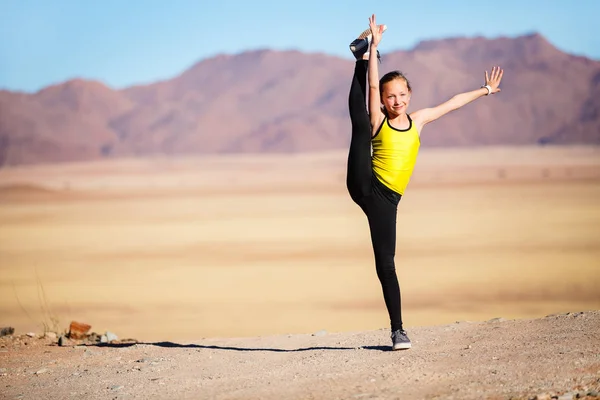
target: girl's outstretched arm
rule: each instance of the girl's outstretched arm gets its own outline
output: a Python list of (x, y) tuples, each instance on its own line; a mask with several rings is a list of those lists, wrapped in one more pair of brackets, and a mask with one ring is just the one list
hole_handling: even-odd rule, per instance
[(435, 107), (422, 109), (411, 114), (412, 119), (416, 124), (419, 131), (427, 124), (436, 120), (449, 112), (456, 110), (473, 101), (485, 95), (497, 93), (501, 91), (499, 87), (503, 74), (503, 70), (499, 67), (494, 66), (490, 76), (485, 71), (485, 86), (479, 89), (468, 92), (458, 94), (454, 96), (449, 100)]
[(379, 126), (383, 118), (383, 114), (381, 110), (381, 103), (379, 87), (378, 59), (377, 54), (377, 48), (382, 36), (384, 28), (383, 25), (377, 27), (375, 15), (374, 13), (369, 19), (372, 38), (369, 50), (368, 73), (369, 94), (368, 99), (370, 121), (372, 128), (372, 136)]

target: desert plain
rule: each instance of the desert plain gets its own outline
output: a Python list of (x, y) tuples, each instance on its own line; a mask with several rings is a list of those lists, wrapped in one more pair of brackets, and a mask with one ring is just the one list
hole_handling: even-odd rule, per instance
[[(132, 338), (142, 343), (192, 343), (235, 340), (238, 351), (248, 347), (244, 340), (256, 342), (271, 337), (279, 338), (260, 344), (259, 348), (276, 348), (287, 335), (306, 335), (308, 342), (298, 342), (298, 346), (319, 351), (319, 338), (332, 345), (336, 335), (350, 335), (356, 341), (373, 332), (380, 346), (388, 346), (388, 319), (375, 272), (367, 222), (359, 208), (349, 199), (345, 187), (346, 152), (336, 151), (315, 154), (184, 156), (9, 167), (0, 169), (0, 327), (13, 326), (17, 336), (26, 332), (65, 331), (72, 320), (90, 324), (95, 333), (113, 332), (121, 339)], [(421, 343), (436, 340), (427, 336), (428, 329), (460, 323), (482, 323), (498, 317), (516, 322), (542, 319), (548, 315), (586, 312), (592, 328), (599, 325), (600, 287), (600, 148), (591, 146), (551, 146), (545, 147), (423, 148), (412, 181), (398, 208), (396, 265), (402, 293), (403, 317), (407, 332), (422, 332)], [(262, 389), (257, 392), (230, 392), (215, 389), (208, 397), (277, 398), (279, 392)], [(588, 375), (600, 377), (597, 330), (584, 326), (596, 347), (587, 362)], [(204, 398), (194, 390), (168, 394), (153, 391), (155, 398)], [(15, 379), (9, 393), (28, 399), (28, 381)], [(323, 398), (350, 398), (363, 392), (334, 391), (329, 385)], [(317, 398), (313, 381), (307, 381), (313, 392), (286, 391), (288, 397)], [(116, 385), (108, 385), (107, 395), (137, 397)], [(12, 350), (0, 360), (15, 367), (24, 364)], [(398, 392), (374, 391), (364, 396), (388, 398)], [(426, 398), (431, 392), (424, 389), (404, 398)], [(474, 391), (454, 398), (482, 398)], [(260, 352), (240, 352), (240, 357), (250, 357)], [(66, 388), (50, 399), (70, 394)], [(352, 341), (348, 351), (363, 346)], [(92, 351), (124, 351), (105, 348)]]

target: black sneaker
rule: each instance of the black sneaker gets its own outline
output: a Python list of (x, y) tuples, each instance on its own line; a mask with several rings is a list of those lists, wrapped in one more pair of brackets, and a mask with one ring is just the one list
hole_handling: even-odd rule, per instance
[(407, 333), (403, 330), (397, 330), (393, 332), (392, 332), (391, 336), (393, 345), (392, 346), (392, 350), (396, 350), (409, 349), (411, 348), (411, 343), (409, 337), (408, 339)]
[[(370, 47), (370, 43), (372, 38), (371, 30), (369, 28), (361, 32), (355, 40), (353, 40), (349, 46), (351, 51), (357, 60), (363, 59), (364, 54), (368, 52)], [(387, 31), (387, 26), (383, 24), (383, 32)], [(379, 59), (379, 52), (378, 57)]]

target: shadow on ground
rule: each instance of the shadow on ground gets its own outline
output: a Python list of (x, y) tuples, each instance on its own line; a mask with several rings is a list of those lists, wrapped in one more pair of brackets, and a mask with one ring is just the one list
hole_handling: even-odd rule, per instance
[(371, 346), (349, 347), (310, 347), (294, 349), (260, 348), (235, 347), (231, 346), (202, 345), (200, 344), (181, 344), (170, 342), (162, 342), (148, 343), (132, 342), (130, 343), (104, 343), (90, 344), (86, 346), (116, 348), (122, 348), (137, 345), (147, 345), (168, 348), (179, 348), (204, 349), (250, 352), (258, 351), (261, 352), (297, 352), (310, 351), (329, 350), (333, 351), (346, 350), (355, 350), (360, 349), (380, 351), (392, 351), (391, 346)]

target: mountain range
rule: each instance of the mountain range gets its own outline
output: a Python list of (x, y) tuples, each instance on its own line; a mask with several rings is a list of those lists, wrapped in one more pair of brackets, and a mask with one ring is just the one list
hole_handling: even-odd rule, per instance
[[(200, 61), (172, 79), (116, 90), (99, 81), (74, 79), (46, 87), (34, 93), (0, 90), (0, 166), (156, 155), (286, 152), (301, 152), (342, 149), (348, 145), (350, 132), (347, 98), (353, 71), (353, 61), (325, 54), (262, 49), (228, 55), (224, 54)], [(563, 144), (600, 144), (600, 61), (562, 52), (538, 33), (511, 38), (455, 38), (423, 41), (411, 49), (383, 53), (380, 74), (397, 69), (405, 73), (414, 89), (409, 111), (438, 104), (461, 92), (479, 88), (484, 82), (484, 71), (497, 64), (505, 70), (500, 94), (485, 97), (426, 126), (422, 134), (422, 146), (461, 146)]]

